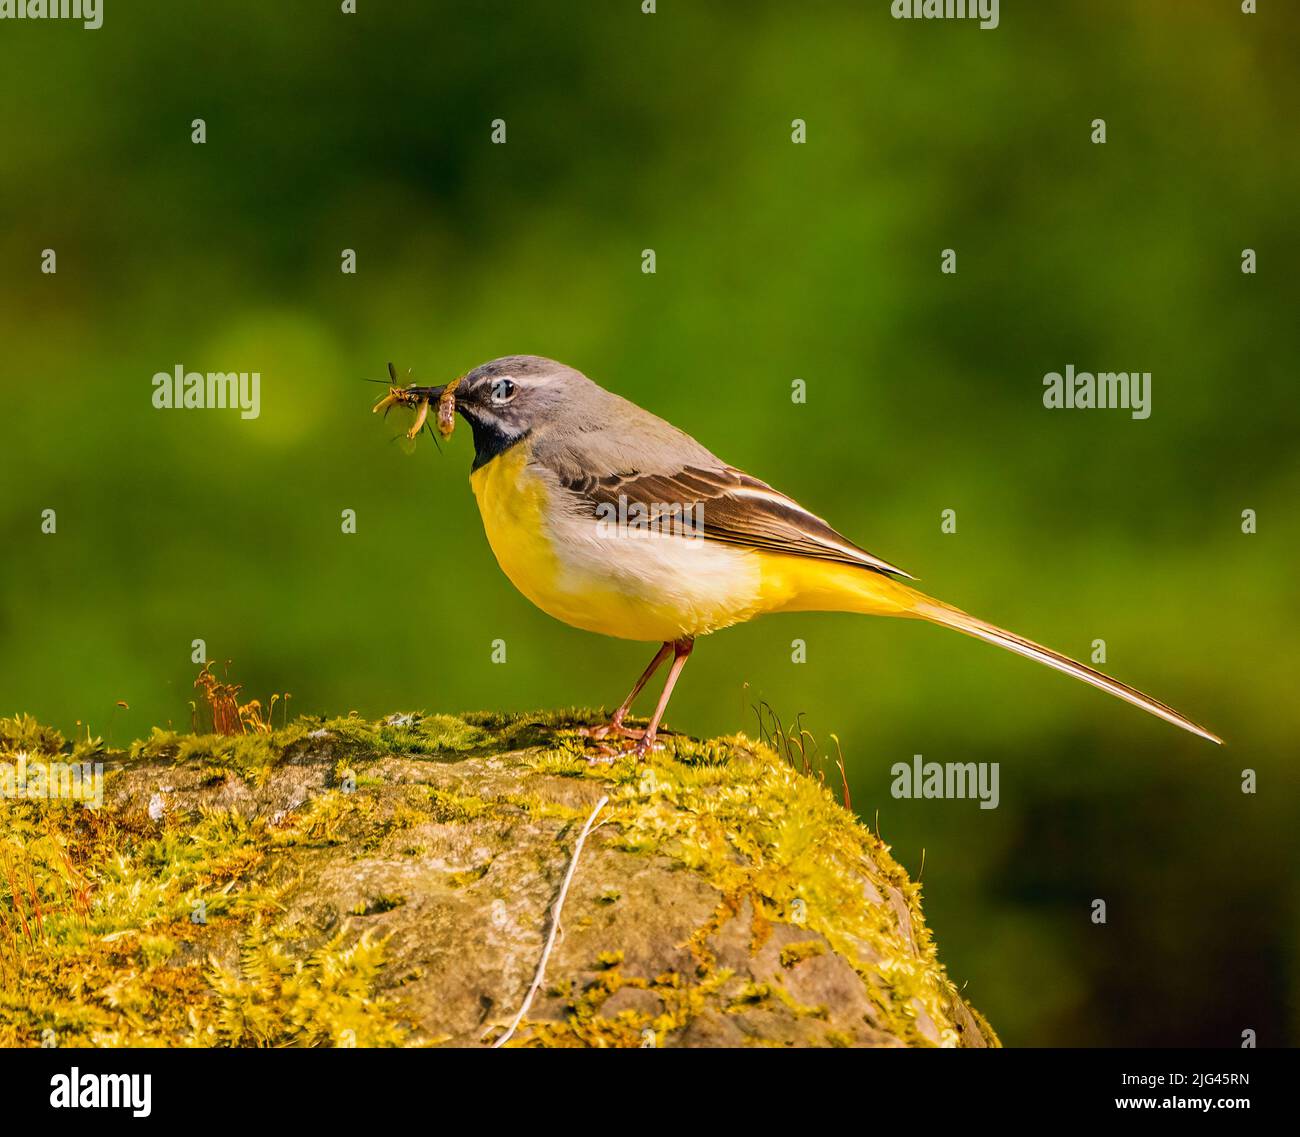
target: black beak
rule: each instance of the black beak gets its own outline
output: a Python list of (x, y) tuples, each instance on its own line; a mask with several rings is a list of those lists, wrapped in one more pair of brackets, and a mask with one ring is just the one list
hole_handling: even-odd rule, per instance
[(403, 393), (408, 393), (415, 398), (428, 400), (432, 404), (436, 405), (446, 388), (446, 384), (439, 386), (413, 386), (402, 388)]

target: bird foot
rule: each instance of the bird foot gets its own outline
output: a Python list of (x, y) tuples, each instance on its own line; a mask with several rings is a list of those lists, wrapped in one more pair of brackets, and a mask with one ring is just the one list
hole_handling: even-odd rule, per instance
[(652, 736), (647, 738), (644, 731), (638, 731), (634, 734), (626, 736), (632, 744), (620, 746), (597, 740), (595, 752), (587, 757), (589, 765), (603, 764), (610, 765), (621, 758), (634, 757), (638, 763), (644, 761), (649, 751), (655, 749), (662, 749), (663, 745)]
[(611, 736), (627, 739), (639, 740), (644, 736), (645, 732), (643, 728), (626, 727), (620, 722), (612, 721), (592, 727), (581, 727), (576, 730), (579, 735), (596, 740), (603, 740)]

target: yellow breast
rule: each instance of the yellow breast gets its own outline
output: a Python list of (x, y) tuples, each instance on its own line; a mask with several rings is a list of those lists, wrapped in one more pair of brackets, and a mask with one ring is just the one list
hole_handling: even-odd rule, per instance
[(541, 480), (527, 471), (527, 442), (516, 445), (473, 472), (470, 479), (489, 543), (500, 566), (512, 583), (526, 596), (541, 606), (538, 596), (552, 589), (559, 574), (559, 564), (547, 532), (546, 511), (549, 495)]
[(752, 616), (760, 606), (761, 572), (756, 555), (708, 542), (636, 537), (601, 531), (592, 519), (580, 517), (551, 498), (554, 491), (529, 465), (528, 443), (522, 441), (484, 465), (470, 476), (490, 546), (503, 572), (523, 595), (550, 615), (578, 628), (621, 638), (657, 642), (704, 634)]

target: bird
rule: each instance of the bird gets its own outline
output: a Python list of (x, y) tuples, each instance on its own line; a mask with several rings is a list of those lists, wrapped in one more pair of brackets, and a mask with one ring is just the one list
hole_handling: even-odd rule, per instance
[[(1007, 649), (1092, 685), (1214, 744), (1223, 740), (1171, 707), (1084, 664), (929, 596), (906, 582), (916, 578), (851, 541), (791, 497), (720, 459), (690, 435), (561, 362), (534, 355), (509, 355), (481, 364), (448, 385), (405, 387), (402, 400), (435, 403), (451, 428), (450, 402), (471, 428), (475, 453), (469, 477), (489, 545), (503, 573), (520, 593), (548, 615), (590, 633), (661, 645), (610, 720), (586, 730), (595, 740), (618, 739), (623, 752), (643, 760), (652, 748), (671, 695), (697, 639), (756, 617), (777, 612), (830, 611), (921, 619)], [(669, 664), (666, 681), (645, 729), (625, 722), (635, 700), (663, 664)]]

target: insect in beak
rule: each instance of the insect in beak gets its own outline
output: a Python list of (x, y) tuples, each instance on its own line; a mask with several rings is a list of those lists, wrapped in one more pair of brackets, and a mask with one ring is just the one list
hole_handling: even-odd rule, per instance
[(443, 388), (438, 398), (437, 417), (437, 424), (439, 432), (445, 440), (449, 438), (454, 428), (455, 404), (455, 390), (464, 377), (464, 375), (453, 380)]
[(384, 416), (393, 405), (416, 408), (416, 418), (406, 436), (413, 440), (425, 426), (432, 402), (437, 404), (436, 421), (439, 434), (445, 439), (449, 438), (454, 428), (455, 402), (455, 389), (463, 377), (459, 377), (443, 387), (432, 387), (415, 385), (399, 386), (395, 366), (390, 361), (388, 368), (391, 382), (388, 393), (373, 406), (373, 412), (383, 411)]

